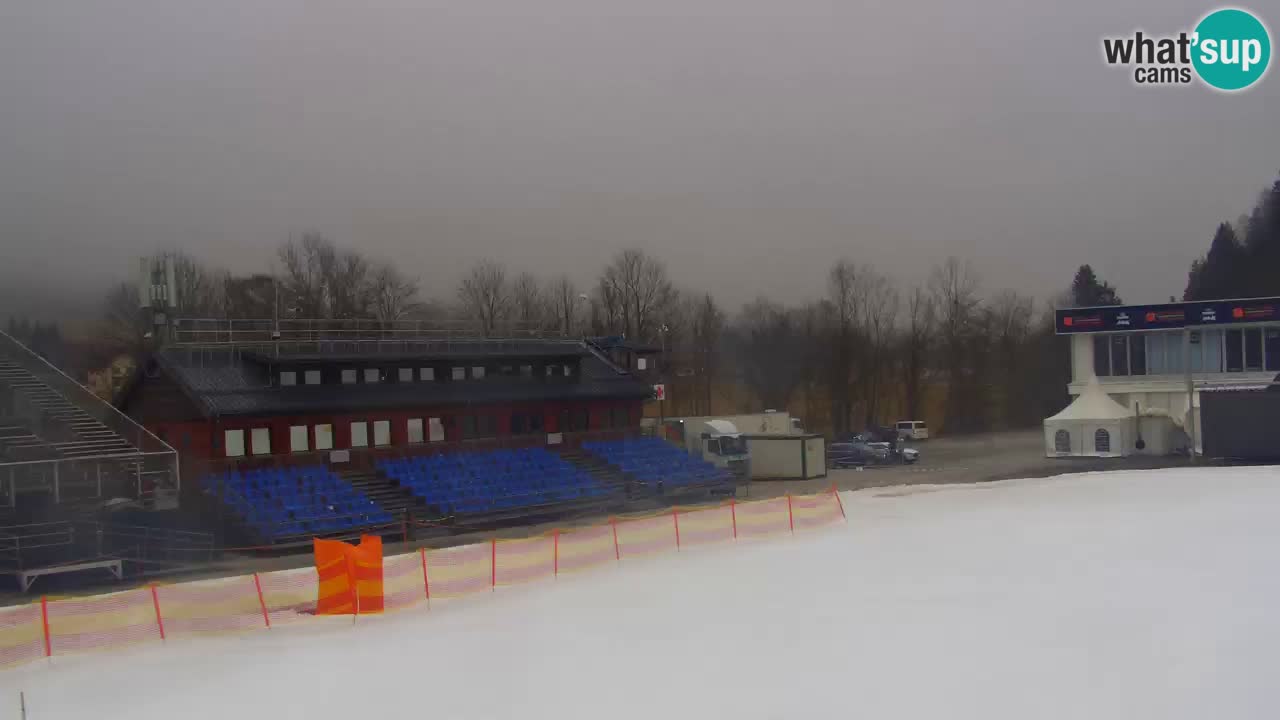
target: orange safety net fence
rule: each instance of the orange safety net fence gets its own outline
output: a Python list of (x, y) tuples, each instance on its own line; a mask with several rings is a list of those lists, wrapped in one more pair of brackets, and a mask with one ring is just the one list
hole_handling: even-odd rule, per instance
[(827, 492), (699, 508), (676, 508), (656, 514), (611, 519), (604, 524), (521, 539), (502, 540), (435, 550), (420, 550), (383, 559), (381, 538), (367, 535), (358, 547), (336, 541), (316, 540), (316, 566), (202, 581), (150, 586), (103, 595), (62, 599), (41, 598), (40, 602), (0, 609), (0, 668), (46, 657), (147, 642), (160, 643), (172, 637), (266, 629), (323, 614), (355, 612), (362, 614), (412, 608), (438, 598), (456, 598), (581, 571), (634, 558), (740, 540), (813, 530), (846, 520), (841, 498), (833, 489)]

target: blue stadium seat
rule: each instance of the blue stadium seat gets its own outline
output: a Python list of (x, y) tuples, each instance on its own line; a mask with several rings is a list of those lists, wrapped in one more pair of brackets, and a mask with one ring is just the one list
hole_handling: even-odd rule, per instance
[(323, 465), (312, 465), (281, 468), (264, 468), (209, 475), (200, 480), (208, 495), (221, 498), (224, 504), (243, 519), (246, 525), (267, 541), (300, 539), (306, 536), (355, 531), (392, 523), (392, 517), (371, 500)]

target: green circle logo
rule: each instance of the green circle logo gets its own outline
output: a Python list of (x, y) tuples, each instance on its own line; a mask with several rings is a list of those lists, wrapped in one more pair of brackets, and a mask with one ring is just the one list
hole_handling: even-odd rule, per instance
[(1244, 10), (1229, 8), (1214, 11), (1203, 18), (1195, 28), (1192, 63), (1200, 78), (1211, 87), (1225, 91), (1243, 90), (1262, 78), (1268, 67), (1271, 54), (1271, 42), (1267, 28), (1256, 16)]

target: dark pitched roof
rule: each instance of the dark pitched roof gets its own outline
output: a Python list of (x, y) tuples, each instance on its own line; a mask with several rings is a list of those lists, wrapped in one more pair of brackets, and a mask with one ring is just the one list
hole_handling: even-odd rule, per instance
[[(156, 355), (157, 364), (171, 376), (208, 416), (249, 415), (271, 415), (338, 411), (345, 412), (436, 405), (457, 405), (573, 399), (646, 398), (652, 393), (650, 386), (623, 371), (602, 355), (588, 350), (583, 344), (558, 342), (551, 345), (533, 342), (524, 357), (579, 357), (580, 376), (564, 381), (537, 382), (515, 378), (490, 378), (478, 381), (452, 381), (404, 383), (300, 385), (281, 387), (272, 383), (269, 365), (244, 353), (221, 351), (203, 352), (190, 348), (169, 348)], [(433, 359), (450, 356), (415, 354), (380, 353), (355, 356), (344, 354), (314, 357), (332, 362), (357, 361), (374, 364)], [(476, 358), (474, 347), (455, 357)], [(570, 353), (568, 345), (575, 345), (579, 350)], [(513, 357), (510, 347), (503, 355)]]

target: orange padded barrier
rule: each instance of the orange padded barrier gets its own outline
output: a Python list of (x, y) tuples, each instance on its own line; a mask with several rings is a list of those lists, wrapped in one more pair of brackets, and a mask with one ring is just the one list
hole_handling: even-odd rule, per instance
[(653, 515), (611, 519), (605, 524), (522, 539), (500, 540), (438, 550), (422, 550), (384, 559), (380, 538), (365, 536), (358, 547), (336, 541), (316, 540), (316, 567), (141, 588), (98, 596), (52, 600), (0, 609), (0, 667), (75, 652), (145, 642), (163, 643), (164, 638), (269, 628), (323, 614), (371, 613), (410, 608), (437, 598), (454, 598), (607, 565), (616, 565), (623, 559), (749, 538), (801, 532), (844, 521), (845, 511), (835, 488), (825, 493), (690, 509), (674, 509)]
[(362, 536), (359, 546), (353, 546), (343, 542), (318, 539), (314, 540), (315, 565), (318, 582), (315, 611), (317, 615), (363, 614), (380, 613), (384, 608), (382, 541), (379, 536)]

